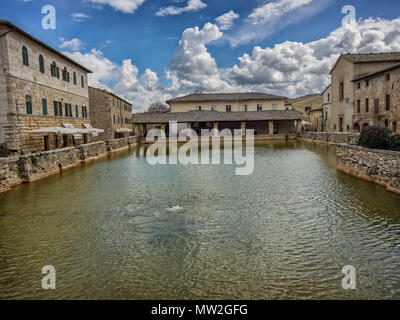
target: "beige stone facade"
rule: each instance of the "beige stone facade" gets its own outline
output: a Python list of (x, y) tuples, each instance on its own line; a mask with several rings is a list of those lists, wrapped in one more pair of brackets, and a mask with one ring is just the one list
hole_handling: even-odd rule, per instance
[(353, 117), (356, 106), (356, 84), (352, 81), (358, 77), (372, 73), (392, 67), (400, 63), (400, 53), (381, 53), (379, 54), (349, 54), (341, 55), (331, 71), (332, 109), (332, 115), (331, 119), (332, 125), (332, 131), (337, 132), (353, 132)]
[(359, 132), (364, 127), (370, 125), (375, 125), (388, 127), (394, 132), (400, 132), (399, 123), (400, 125), (400, 64), (398, 67), (386, 69), (376, 73), (362, 77), (353, 81), (355, 86), (355, 103), (352, 128), (354, 132)]
[(312, 94), (314, 95), (309, 95), (297, 98), (291, 99), (289, 99), (286, 103), (286, 108), (291, 109), (299, 111), (303, 114), (303, 120), (308, 121), (310, 121), (309, 115), (309, 111), (320, 108), (322, 106), (323, 102), (323, 96), (319, 94)]
[(244, 112), (276, 110), (286, 110), (285, 103), (287, 99), (286, 97), (277, 96), (259, 93), (234, 93), (228, 94), (195, 94), (170, 100), (166, 102), (170, 105), (170, 112), (205, 111), (232, 112)]
[(327, 132), (331, 132), (333, 131), (332, 118), (332, 103), (331, 105), (332, 98), (332, 94), (331, 85), (330, 85), (324, 90), (323, 95), (323, 107), (322, 105), (323, 111), (323, 122), (322, 131)]
[(89, 91), (90, 115), (92, 126), (98, 128), (103, 129), (104, 133), (99, 136), (105, 140), (126, 137), (132, 135), (133, 130), (132, 115), (132, 105), (128, 102), (114, 94), (108, 91), (96, 88), (89, 87)]
[(11, 151), (27, 153), (36, 152), (91, 141), (90, 134), (78, 136), (60, 136), (53, 134), (31, 134), (31, 130), (48, 127), (58, 126), (62, 127), (65, 123), (72, 124), (77, 128), (84, 129), (83, 124), (90, 123), (89, 114), (89, 102), (87, 82), (87, 75), (90, 71), (24, 31), (4, 20), (0, 20), (0, 143), (4, 143)]

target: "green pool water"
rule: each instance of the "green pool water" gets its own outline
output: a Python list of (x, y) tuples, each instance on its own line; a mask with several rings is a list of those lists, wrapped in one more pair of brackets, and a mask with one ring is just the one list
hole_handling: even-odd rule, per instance
[[(143, 146), (84, 165), (27, 185), (22, 185), (0, 196), (0, 298), (5, 299), (310, 299), (400, 299), (400, 197), (379, 186), (336, 171), (334, 147), (293, 141), (285, 142), (256, 143), (254, 173), (250, 176), (236, 176), (233, 165), (149, 165), (143, 155), (145, 151)], [(340, 272), (345, 264), (356, 267), (356, 290), (343, 290), (341, 283), (344, 275)], [(56, 290), (43, 290), (41, 268), (50, 264), (56, 268)], [(170, 210), (179, 205), (182, 210)]]

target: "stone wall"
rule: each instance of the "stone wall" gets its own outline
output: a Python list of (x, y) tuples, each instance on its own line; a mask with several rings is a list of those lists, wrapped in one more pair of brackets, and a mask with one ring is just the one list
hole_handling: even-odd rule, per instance
[(114, 139), (107, 141), (107, 151), (112, 152), (113, 152), (128, 148), (133, 144), (137, 142), (137, 138), (136, 136), (132, 136), (132, 137), (123, 138), (119, 139)]
[(89, 160), (98, 158), (106, 154), (107, 150), (106, 146), (106, 142), (102, 141), (100, 142), (96, 142), (77, 146), (76, 149), (79, 150), (79, 155), (81, 160), (83, 161), (87, 161)]
[(13, 186), (20, 184), (21, 182), (19, 166), (19, 157), (13, 157), (11, 158), (0, 158), (0, 192), (8, 190)]
[(400, 152), (382, 150), (368, 149), (361, 147), (342, 144), (337, 146), (337, 169), (341, 171), (366, 180), (385, 186), (388, 190), (396, 193), (400, 195)]
[(359, 137), (359, 133), (348, 133), (328, 132), (304, 132), (306, 133), (301, 133), (297, 136), (299, 140), (304, 140), (320, 142), (331, 144), (336, 144), (347, 143), (352, 145), (356, 145)]
[(134, 137), (127, 137), (129, 138), (117, 139), (109, 141), (96, 142), (82, 145), (37, 153), (30, 154), (7, 158), (0, 158), (0, 193), (8, 190), (14, 186), (26, 182), (31, 182), (60, 172), (63, 170), (73, 167), (85, 162), (105, 156), (109, 153), (127, 149), (136, 144), (138, 138)]

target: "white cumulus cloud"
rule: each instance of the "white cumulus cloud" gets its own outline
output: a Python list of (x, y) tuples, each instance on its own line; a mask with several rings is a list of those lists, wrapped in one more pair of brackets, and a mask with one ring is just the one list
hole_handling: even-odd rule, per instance
[(171, 6), (160, 8), (156, 13), (157, 16), (178, 15), (179, 15), (185, 12), (196, 11), (206, 8), (208, 6), (201, 0), (188, 0), (187, 5), (184, 7)]
[(67, 40), (64, 38), (59, 38), (61, 39), (59, 40), (63, 42), (58, 46), (62, 49), (69, 49), (75, 51), (80, 50), (84, 45), (84, 44), (80, 39), (76, 38), (70, 39), (72, 40)]
[(216, 18), (215, 20), (221, 30), (227, 30), (231, 28), (234, 20), (239, 18), (241, 16), (232, 10), (230, 10), (230, 11)]
[(73, 20), (73, 21), (77, 22), (81, 22), (86, 20), (91, 17), (89, 16), (91, 15), (88, 15), (84, 13), (74, 13), (72, 14), (71, 15), (71, 16)]
[(102, 5), (108, 5), (112, 7), (117, 10), (121, 11), (125, 13), (134, 13), (140, 5), (144, 3), (146, 1), (144, 0), (86, 0), (86, 1)]

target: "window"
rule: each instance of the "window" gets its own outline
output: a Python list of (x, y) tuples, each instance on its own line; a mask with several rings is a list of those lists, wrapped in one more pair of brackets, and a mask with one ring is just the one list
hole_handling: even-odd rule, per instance
[(339, 101), (343, 101), (344, 99), (344, 83), (342, 82), (340, 82), (339, 89)]
[(65, 104), (65, 116), (68, 117), (69, 115), (69, 106), (66, 102)]
[(379, 103), (379, 99), (375, 99), (374, 102), (374, 114), (379, 114), (379, 109), (380, 111), (379, 105), (380, 107)]
[(73, 72), (73, 82), (75, 86), (77, 83), (76, 72)]
[(386, 111), (390, 111), (390, 95), (386, 95), (386, 105), (385, 103), (386, 107)]
[(196, 110), (199, 111), (201, 111), (201, 106), (196, 106)]
[(87, 107), (83, 106), (82, 107), (82, 118), (87, 118)]
[(63, 116), (62, 102), (59, 102), (59, 116)]
[(248, 110), (248, 106), (247, 105), (243, 105), (242, 107), (242, 111), (247, 112)]
[(231, 105), (226, 105), (226, 110), (227, 112), (231, 112)]
[(309, 106), (307, 107), (305, 107), (305, 111), (306, 113), (310, 111), (311, 111), (312, 108)]
[(29, 62), (28, 51), (26, 47), (24, 45), (22, 48), (22, 53), (23, 65), (29, 67)]
[(72, 117), (73, 117), (72, 112), (72, 106), (73, 105), (69, 104), (69, 116)]
[(30, 95), (26, 95), (26, 113), (28, 114), (32, 114), (32, 102), (31, 97)]
[(329, 92), (327, 98), (328, 102), (330, 102), (330, 94)]
[(386, 76), (386, 80), (389, 81), (390, 81), (391, 77), (390, 74), (387, 74)]
[(42, 100), (42, 109), (43, 115), (47, 115), (48, 114), (47, 109), (47, 101), (44, 97)]
[(214, 111), (216, 111), (216, 106), (214, 104), (212, 107), (211, 105), (211, 110)]
[(368, 113), (369, 111), (369, 100), (367, 97), (365, 100), (365, 112)]
[(58, 102), (57, 101), (53, 101), (54, 109), (54, 116), (58, 116)]
[(113, 122), (115, 125), (116, 121), (116, 117), (114, 113), (113, 118)]
[(44, 63), (44, 59), (42, 55), (39, 55), (39, 68), (41, 73), (44, 73), (45, 71)]
[(75, 105), (75, 115), (78, 119), (79, 115), (79, 109), (78, 105)]
[(360, 89), (361, 87), (361, 83), (359, 81), (357, 84), (357, 89)]
[(366, 80), (366, 87), (369, 87), (369, 80)]
[(84, 78), (82, 74), (81, 77), (81, 87), (84, 88)]
[(63, 81), (67, 81), (67, 70), (65, 66), (62, 72), (62, 79)]
[(277, 104), (273, 104), (272, 106), (272, 110), (277, 110)]
[(51, 67), (51, 76), (59, 78), (59, 68), (57, 66), (55, 61), (53, 61), (53, 62), (50, 67)]
[(360, 113), (361, 111), (361, 100), (357, 100), (357, 113)]
[(389, 120), (387, 119), (385, 119), (384, 124), (385, 122), (385, 127), (389, 127)]
[(257, 104), (257, 111), (262, 111), (262, 105), (261, 104)]

